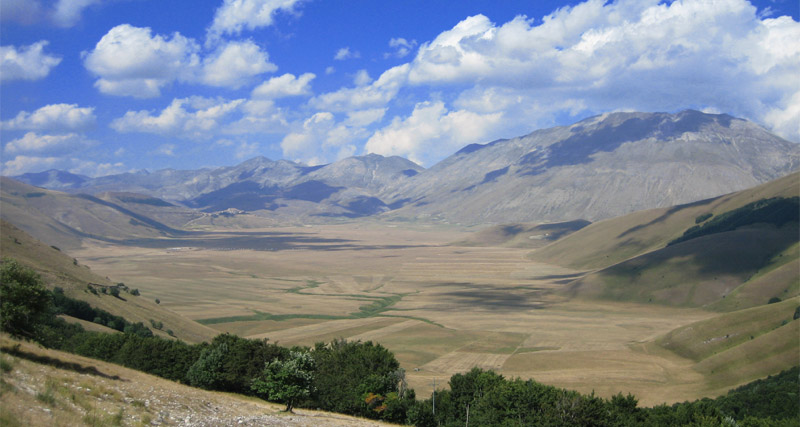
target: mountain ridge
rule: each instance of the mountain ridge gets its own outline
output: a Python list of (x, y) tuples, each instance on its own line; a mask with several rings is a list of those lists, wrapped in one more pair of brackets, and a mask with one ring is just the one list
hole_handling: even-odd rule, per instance
[(567, 126), (540, 129), (521, 137), (468, 145), (427, 169), (399, 156), (386, 157), (375, 154), (346, 158), (327, 165), (308, 166), (290, 161), (257, 157), (234, 166), (186, 171), (168, 169), (84, 179), (63, 175), (65, 182), (57, 182), (58, 174), (51, 172), (46, 176), (28, 174), (16, 177), (26, 183), (36, 182), (65, 191), (90, 193), (119, 192), (139, 193), (210, 213), (233, 208), (275, 218), (297, 218), (310, 222), (374, 216), (391, 220), (452, 222), (466, 224), (492, 224), (512, 222), (549, 222), (582, 219), (594, 221), (639, 210), (682, 204), (748, 188), (787, 174), (800, 167), (800, 145), (785, 140), (748, 121), (723, 114), (711, 114), (687, 109), (678, 113), (613, 112), (590, 117)]

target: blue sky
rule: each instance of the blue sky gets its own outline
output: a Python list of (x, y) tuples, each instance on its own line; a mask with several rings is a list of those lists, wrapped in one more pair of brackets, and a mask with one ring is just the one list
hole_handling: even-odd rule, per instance
[(797, 0), (683, 0), (493, 1), (265, 0), (3, 0), (0, 4), (0, 135), (3, 176), (56, 168), (93, 176), (143, 169), (189, 169), (236, 164), (258, 155), (316, 165), (367, 153), (403, 156), (428, 167), (467, 144), (523, 135), (541, 127), (568, 124), (594, 114), (625, 110), (672, 112), (688, 108), (727, 113), (750, 119), (791, 141), (800, 142), (800, 29)]

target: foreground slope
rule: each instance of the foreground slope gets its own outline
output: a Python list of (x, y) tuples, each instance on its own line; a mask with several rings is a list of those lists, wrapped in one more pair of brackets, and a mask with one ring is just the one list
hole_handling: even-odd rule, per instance
[(0, 358), (3, 368), (0, 395), (0, 424), (4, 426), (33, 426), (56, 425), (65, 426), (134, 425), (235, 426), (378, 426), (386, 424), (375, 421), (368, 421), (344, 415), (308, 410), (297, 410), (293, 415), (280, 412), (285, 405), (271, 404), (258, 399), (227, 393), (212, 392), (190, 387), (116, 365), (63, 352), (45, 349), (30, 343), (16, 341), (0, 335)]
[(39, 273), (49, 288), (62, 287), (67, 296), (87, 302), (92, 306), (122, 317), (131, 322), (141, 322), (149, 327), (152, 321), (161, 322), (164, 326), (159, 330), (152, 329), (154, 333), (166, 337), (166, 331), (171, 330), (176, 337), (189, 342), (198, 342), (207, 341), (218, 335), (216, 331), (185, 318), (156, 304), (154, 295), (145, 293), (139, 296), (123, 293), (116, 297), (99, 292), (96, 294), (88, 291), (88, 283), (97, 289), (117, 285), (108, 278), (100, 276), (94, 273), (87, 267), (67, 255), (58, 248), (46, 245), (4, 220), (0, 220), (0, 252), (4, 258), (14, 259)]

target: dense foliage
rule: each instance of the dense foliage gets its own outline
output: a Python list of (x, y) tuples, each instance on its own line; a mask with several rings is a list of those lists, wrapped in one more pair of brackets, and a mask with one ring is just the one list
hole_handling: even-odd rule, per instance
[(187, 371), (186, 380), (189, 384), (207, 389), (245, 394), (252, 394), (251, 387), (251, 380), (259, 375), (266, 364), (272, 361), (286, 358), (289, 353), (288, 349), (274, 344), (270, 344), (265, 340), (244, 339), (234, 335), (225, 333), (215, 337), (210, 344), (202, 344), (198, 346), (201, 350), (199, 357)]
[(686, 230), (682, 236), (668, 243), (668, 246), (707, 235), (735, 230), (740, 227), (760, 223), (771, 224), (779, 227), (788, 223), (797, 223), (800, 219), (800, 197), (782, 198), (781, 196), (757, 201), (719, 215), (701, 225), (695, 225)]
[(344, 340), (335, 340), (327, 345), (318, 343), (311, 352), (318, 368), (313, 383), (315, 390), (310, 400), (313, 406), (330, 411), (372, 417), (379, 416), (383, 409), (375, 410), (370, 403), (366, 401), (370, 394), (384, 398), (390, 393), (397, 392), (401, 374), (399, 364), (392, 353), (379, 344), (355, 342), (348, 342)]
[(285, 348), (260, 340), (245, 339), (229, 334), (218, 335), (211, 343), (192, 345), (180, 341), (145, 335), (127, 327), (119, 334), (88, 332), (55, 316), (58, 311), (82, 318), (112, 315), (68, 298), (58, 291), (48, 292), (35, 273), (8, 259), (0, 269), (3, 330), (16, 336), (34, 339), (46, 346), (118, 364), (169, 379), (208, 389), (249, 394), (286, 403), (288, 411), (295, 405), (420, 426), (504, 425), (595, 426), (673, 426), (678, 425), (711, 426), (800, 426), (800, 367), (738, 388), (721, 397), (641, 409), (635, 396), (619, 394), (607, 399), (541, 384), (533, 380), (507, 379), (497, 373), (477, 369), (450, 377), (449, 390), (437, 390), (433, 398), (418, 401), (413, 391), (405, 388), (404, 374), (393, 354), (379, 344), (335, 340), (328, 344), (318, 343), (312, 348)]
[(767, 378), (758, 380), (732, 390), (725, 395), (713, 400), (713, 405), (723, 413), (737, 420), (742, 420), (748, 417), (765, 418), (770, 417), (776, 419), (797, 419), (800, 415), (800, 388), (797, 383), (800, 376), (800, 365)]
[(0, 268), (0, 329), (15, 337), (21, 337), (34, 338), (37, 333), (37, 329), (50, 318), (50, 298), (49, 293), (42, 283), (38, 274), (13, 260), (4, 259)]
[(83, 320), (96, 323), (123, 332), (133, 333), (145, 337), (153, 336), (152, 331), (141, 322), (133, 323), (129, 322), (121, 316), (114, 315), (104, 310), (93, 307), (85, 301), (77, 300), (66, 296), (61, 288), (55, 287), (52, 293), (52, 304), (56, 314), (65, 314)]
[(800, 368), (795, 368), (764, 380), (760, 380), (734, 390), (714, 400), (708, 399), (650, 408), (639, 408), (635, 396), (618, 394), (610, 399), (604, 399), (537, 383), (532, 380), (506, 379), (496, 373), (475, 368), (469, 373), (452, 375), (449, 390), (436, 390), (434, 414), (434, 398), (416, 404), (408, 413), (410, 422), (419, 426), (462, 426), (468, 424), (500, 426), (510, 425), (587, 426), (726, 426), (765, 426), (796, 426), (800, 421), (798, 398)]

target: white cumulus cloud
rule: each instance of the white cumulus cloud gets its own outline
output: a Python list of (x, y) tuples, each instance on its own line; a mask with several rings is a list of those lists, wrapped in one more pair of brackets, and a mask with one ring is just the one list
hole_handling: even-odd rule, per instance
[(349, 114), (347, 119), (338, 122), (332, 112), (319, 112), (304, 121), (290, 133), (284, 137), (280, 144), (284, 155), (288, 158), (309, 164), (320, 164), (352, 156), (358, 151), (358, 142), (367, 137), (368, 133), (364, 126), (382, 117), (384, 112), (381, 108), (362, 112)]
[(211, 26), (207, 29), (209, 41), (214, 41), (224, 34), (238, 35), (244, 30), (252, 30), (273, 25), (275, 14), (280, 11), (290, 13), (296, 13), (296, 8), (303, 0), (224, 0), (223, 4), (216, 10)]
[(393, 99), (398, 92), (406, 83), (409, 67), (408, 63), (392, 68), (386, 71), (376, 80), (369, 84), (352, 88), (343, 88), (337, 91), (323, 94), (310, 99), (310, 104), (317, 109), (339, 112), (345, 112), (349, 111), (383, 107)]
[(312, 73), (304, 73), (298, 77), (293, 74), (288, 73), (280, 76), (271, 78), (255, 88), (252, 92), (252, 97), (258, 99), (275, 99), (283, 97), (307, 95), (311, 93), (310, 83), (316, 76)]
[(38, 80), (47, 76), (53, 68), (61, 62), (61, 58), (44, 53), (44, 47), (50, 42), (46, 41), (40, 41), (31, 45), (18, 48), (14, 46), (0, 46), (0, 81), (25, 80)]
[(0, 129), (9, 130), (65, 131), (85, 131), (94, 127), (96, 123), (96, 117), (94, 113), (94, 107), (80, 107), (76, 104), (52, 104), (43, 107), (31, 113), (26, 111), (19, 112), (15, 118), (0, 122)]
[(100, 78), (94, 85), (103, 93), (115, 95), (124, 95), (142, 98), (159, 96), (161, 88), (177, 80), (184, 81), (192, 81), (200, 60), (198, 55), (199, 47), (196, 42), (177, 33), (169, 37), (153, 35), (151, 29), (122, 24), (115, 27), (102, 37), (93, 50), (85, 54), (84, 62), (87, 69)]
[(212, 52), (204, 56), (201, 48), (197, 42), (176, 32), (170, 36), (153, 34), (151, 29), (122, 24), (113, 28), (100, 40), (92, 51), (84, 53), (84, 66), (99, 78), (94, 85), (103, 93), (114, 95), (148, 98), (159, 96), (162, 88), (174, 82), (198, 84), (237, 89), (253, 81), (257, 75), (277, 70), (277, 66), (269, 61), (268, 54), (252, 41), (230, 41), (219, 46)]
[(6, 144), (4, 150), (8, 154), (31, 153), (55, 155), (73, 152), (96, 144), (96, 142), (86, 139), (83, 135), (72, 133), (61, 135), (40, 135), (34, 132), (29, 132), (20, 138), (11, 141)]
[(156, 115), (149, 111), (129, 111), (123, 116), (112, 121), (110, 125), (114, 130), (124, 133), (133, 132), (149, 133), (174, 136), (191, 139), (207, 139), (212, 138), (222, 125), (227, 117), (237, 111), (246, 100), (241, 99), (230, 101), (194, 97), (192, 98), (174, 99), (170, 105)]
[[(800, 93), (800, 24), (789, 17), (764, 19), (747, 0), (688, 0), (665, 3), (657, 0), (589, 0), (576, 6), (561, 8), (540, 21), (520, 16), (499, 26), (482, 15), (469, 17), (420, 47), (408, 73), (408, 84), (433, 89), (456, 85), (479, 86), (496, 94), (513, 91), (523, 98), (554, 106), (539, 112), (548, 116), (563, 113), (563, 100), (570, 100), (571, 106), (583, 105), (585, 114), (626, 108), (648, 111), (668, 111), (686, 108), (712, 108), (768, 124), (785, 137), (800, 141), (800, 134), (790, 123), (800, 122), (795, 94)], [(520, 119), (522, 104), (511, 102), (505, 112), (508, 119)]]
[(78, 22), (84, 9), (94, 4), (98, 4), (102, 2), (102, 0), (58, 0), (54, 8), (52, 15), (53, 21), (58, 25), (64, 27), (72, 27)]
[(399, 155), (421, 164), (430, 164), (431, 160), (447, 155), (469, 143), (484, 142), (500, 123), (502, 113), (480, 114), (464, 110), (448, 111), (443, 102), (425, 102), (417, 104), (410, 116), (402, 119), (397, 117), (387, 126), (373, 134), (367, 142), (365, 148), (367, 152), (385, 155)]
[(334, 56), (334, 59), (340, 61), (350, 59), (356, 59), (361, 57), (360, 52), (351, 50), (350, 47), (343, 47), (338, 50)]
[(388, 45), (396, 50), (392, 53), (383, 54), (385, 58), (393, 56), (399, 58), (403, 58), (409, 55), (412, 51), (419, 43), (415, 40), (408, 40), (404, 38), (391, 38)]
[(209, 86), (228, 87), (236, 89), (250, 82), (257, 75), (277, 70), (277, 66), (269, 62), (267, 53), (261, 50), (259, 46), (251, 41), (236, 41), (228, 43), (221, 47), (212, 55), (204, 58), (202, 81)]
[(55, 157), (43, 157), (19, 155), (13, 159), (5, 161), (3, 164), (3, 175), (12, 176), (23, 174), (29, 172), (47, 170), (56, 168), (62, 159)]

